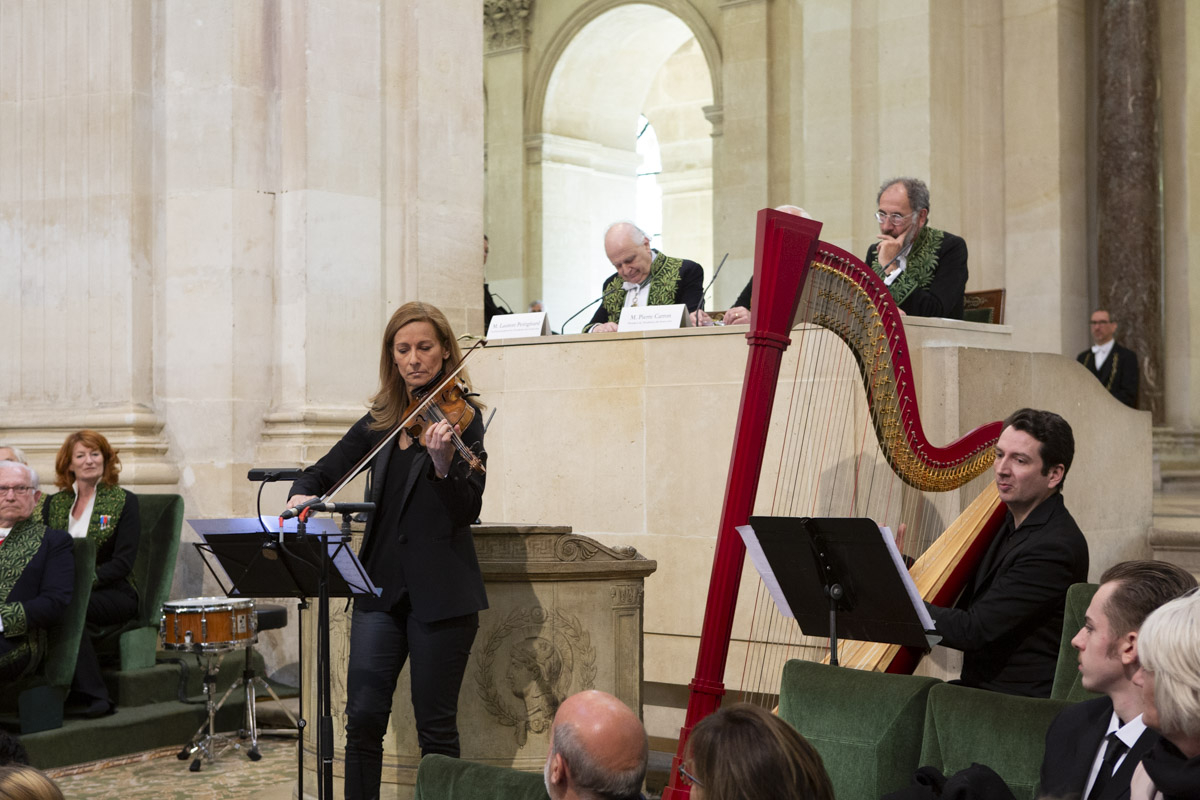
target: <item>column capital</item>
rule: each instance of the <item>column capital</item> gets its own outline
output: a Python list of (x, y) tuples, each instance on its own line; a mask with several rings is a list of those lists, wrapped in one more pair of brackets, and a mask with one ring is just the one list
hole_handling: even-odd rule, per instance
[(531, 29), (534, 0), (484, 0), (484, 40), (485, 54), (489, 56), (512, 52), (520, 52), (528, 49), (528, 40)]

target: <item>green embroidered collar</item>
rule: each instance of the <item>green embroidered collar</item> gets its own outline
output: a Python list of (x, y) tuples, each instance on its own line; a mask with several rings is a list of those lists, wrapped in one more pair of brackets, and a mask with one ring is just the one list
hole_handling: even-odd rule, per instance
[[(99, 548), (114, 535), (124, 507), (126, 496), (126, 492), (117, 485), (97, 484), (96, 496), (91, 517), (89, 521), (87, 537)], [(70, 514), (76, 495), (73, 489), (67, 489), (53, 495), (48, 502), (48, 523), (50, 527), (67, 531), (70, 526)]]
[[(671, 257), (659, 252), (651, 265), (650, 276), (651, 281), (648, 293), (648, 305), (673, 305), (680, 276), (683, 259)], [(609, 321), (618, 322), (625, 303), (625, 295), (617, 291), (623, 283), (620, 274), (615, 274), (604, 287), (605, 294), (604, 306), (608, 314)]]
[[(889, 287), (890, 292), (897, 305), (902, 304), (915, 289), (928, 287), (931, 283), (938, 266), (938, 256), (944, 236), (944, 232), (926, 225), (918, 234), (907, 256), (905, 269)], [(886, 274), (878, 259), (878, 247), (870, 265), (872, 270), (883, 279)]]

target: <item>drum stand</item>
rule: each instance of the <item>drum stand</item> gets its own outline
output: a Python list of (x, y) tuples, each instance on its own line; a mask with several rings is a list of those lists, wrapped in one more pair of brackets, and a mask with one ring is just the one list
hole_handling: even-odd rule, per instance
[[(196, 772), (200, 770), (203, 758), (212, 763), (220, 749), (231, 746), (238, 750), (241, 743), (233, 741), (233, 736), (216, 734), (215, 716), (238, 683), (231, 686), (219, 701), (215, 701), (216, 679), (220, 664), (227, 651), (205, 653), (205, 673), (203, 681), (203, 688), (207, 713), (206, 721), (200, 726), (177, 756), (182, 761), (194, 756), (188, 771)], [(255, 742), (254, 755), (250, 756), (252, 760), (260, 759)]]

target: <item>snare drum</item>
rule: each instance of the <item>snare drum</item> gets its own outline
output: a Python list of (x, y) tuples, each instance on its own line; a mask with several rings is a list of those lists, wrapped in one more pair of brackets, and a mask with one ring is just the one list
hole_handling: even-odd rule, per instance
[(198, 597), (164, 603), (160, 627), (160, 634), (164, 649), (204, 652), (222, 652), (246, 647), (256, 642), (257, 618), (253, 600), (248, 598)]

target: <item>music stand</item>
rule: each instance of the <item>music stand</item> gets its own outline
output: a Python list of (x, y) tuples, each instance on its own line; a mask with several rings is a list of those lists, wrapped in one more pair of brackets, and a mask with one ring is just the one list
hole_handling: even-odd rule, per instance
[(762, 517), (750, 517), (750, 525), (737, 528), (746, 543), (748, 552), (771, 591), (781, 612), (796, 619), (805, 635), (830, 637), (831, 665), (837, 665), (837, 637), (900, 645), (928, 650), (939, 638), (931, 635), (933, 624), (889, 535), (868, 518)]
[[(317, 700), (319, 719), (317, 734), (318, 796), (332, 800), (333, 723), (331, 705), (329, 598), (380, 594), (381, 590), (373, 585), (362, 564), (349, 546), (351, 514), (346, 513), (340, 528), (331, 520), (286, 521), (281, 529), (279, 520), (266, 518), (203, 520), (188, 521), (204, 541), (194, 544), (206, 566), (228, 596), (318, 598)], [(227, 588), (205, 553), (214, 557), (230, 581)]]

